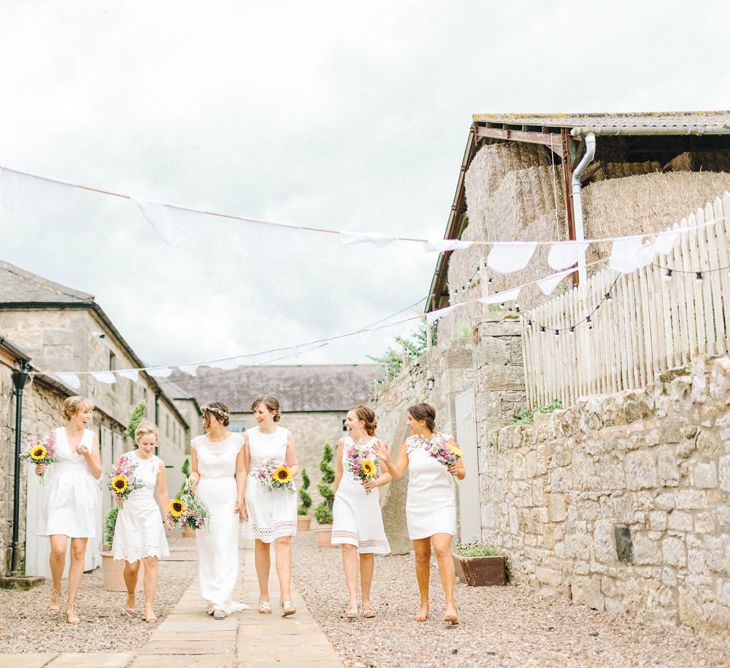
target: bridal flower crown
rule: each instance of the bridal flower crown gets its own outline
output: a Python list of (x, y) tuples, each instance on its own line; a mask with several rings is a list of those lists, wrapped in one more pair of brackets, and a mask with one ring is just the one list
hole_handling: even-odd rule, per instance
[(222, 409), (213, 406), (207, 405), (201, 406), (201, 413), (209, 412), (214, 414), (224, 420), (230, 419), (230, 414)]

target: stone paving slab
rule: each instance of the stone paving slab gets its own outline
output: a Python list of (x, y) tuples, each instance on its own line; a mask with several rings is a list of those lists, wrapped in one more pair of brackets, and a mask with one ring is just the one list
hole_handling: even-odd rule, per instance
[(27, 653), (23, 654), (0, 654), (0, 664), (10, 666), (13, 668), (43, 668), (49, 664), (54, 658), (58, 656), (56, 653)]
[(131, 663), (134, 657), (133, 653), (65, 653), (58, 656), (48, 664), (48, 668), (127, 668)]

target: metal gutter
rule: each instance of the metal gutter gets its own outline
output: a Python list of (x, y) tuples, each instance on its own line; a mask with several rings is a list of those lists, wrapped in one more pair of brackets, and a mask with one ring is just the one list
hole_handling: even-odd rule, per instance
[(570, 134), (574, 137), (584, 137), (590, 134), (597, 136), (681, 136), (694, 135), (698, 136), (707, 135), (730, 135), (730, 125), (704, 126), (693, 125), (663, 126), (599, 126), (573, 127)]
[[(573, 206), (573, 213), (575, 228), (575, 237), (576, 241), (584, 241), (585, 237), (584, 232), (584, 225), (582, 209), (581, 182), (581, 176), (590, 162), (594, 159), (595, 155), (596, 142), (594, 134), (588, 133), (585, 137), (586, 151), (583, 157), (573, 172), (571, 179)], [(587, 279), (585, 256), (578, 263), (579, 284), (584, 284)]]

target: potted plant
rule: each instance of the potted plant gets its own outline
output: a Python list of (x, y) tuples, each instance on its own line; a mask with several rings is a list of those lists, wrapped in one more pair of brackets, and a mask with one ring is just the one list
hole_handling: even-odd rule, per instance
[(297, 529), (299, 531), (309, 531), (311, 523), (311, 518), (309, 514), (309, 510), (312, 504), (312, 499), (310, 495), (307, 491), (310, 486), (311, 482), (306, 470), (307, 469), (302, 469), (302, 486), (298, 492), (301, 502), (298, 508)]
[(452, 554), (456, 574), (461, 582), (471, 586), (481, 586), (504, 585), (506, 580), (505, 557), (499, 554), (491, 547), (484, 543), (474, 543), (458, 544)]
[(318, 484), (318, 489), (323, 500), (314, 510), (314, 516), (319, 526), (314, 530), (317, 540), (319, 547), (331, 547), (331, 536), (333, 516), (332, 511), (334, 500), (334, 491), (331, 485), (335, 480), (335, 473), (331, 465), (334, 455), (332, 447), (329, 443), (325, 443), (324, 445), (319, 467), (322, 474), (322, 478)]

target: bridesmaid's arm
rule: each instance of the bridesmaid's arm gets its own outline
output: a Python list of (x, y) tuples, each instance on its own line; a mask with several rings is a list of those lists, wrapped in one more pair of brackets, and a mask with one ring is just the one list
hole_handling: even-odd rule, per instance
[(344, 439), (338, 439), (336, 454), (336, 475), (333, 489), (336, 493), (343, 475), (342, 457), (344, 445)]
[(390, 475), (392, 480), (398, 480), (402, 478), (408, 466), (408, 457), (406, 444), (404, 443), (394, 464), (390, 459), (391, 449), (388, 444), (378, 440), (374, 446), (373, 450), (384, 466), (386, 470)]
[(293, 437), (289, 431), (287, 438), (287, 444), (285, 465), (290, 469), (292, 477), (298, 475), (300, 468), (297, 461), (295, 446)]
[(102, 472), (99, 449), (99, 444), (96, 435), (94, 435), (91, 450), (84, 448), (81, 453), (85, 459), (87, 467), (92, 476), (97, 479), (101, 478)]
[(192, 493), (194, 494), (198, 484), (200, 477), (198, 462), (197, 452), (195, 448), (191, 448), (191, 472), (189, 476), (190, 485)]
[(168, 513), (168, 506), (169, 502), (167, 482), (167, 476), (164, 463), (160, 458), (159, 463), (159, 467), (156, 484), (156, 493), (159, 506), (160, 506), (162, 517), (165, 518)]
[[(463, 480), (466, 476), (465, 468), (461, 457), (458, 457), (455, 463), (448, 467), (449, 472), (454, 475), (460, 480)], [(456, 443), (453, 438), (449, 440), (449, 445), (453, 445), (454, 447), (458, 447)]]
[(244, 499), (245, 495), (247, 472), (245, 439), (243, 444), (240, 448), (236, 458), (236, 481), (238, 494), (237, 497), (236, 510), (242, 519), (247, 519)]

